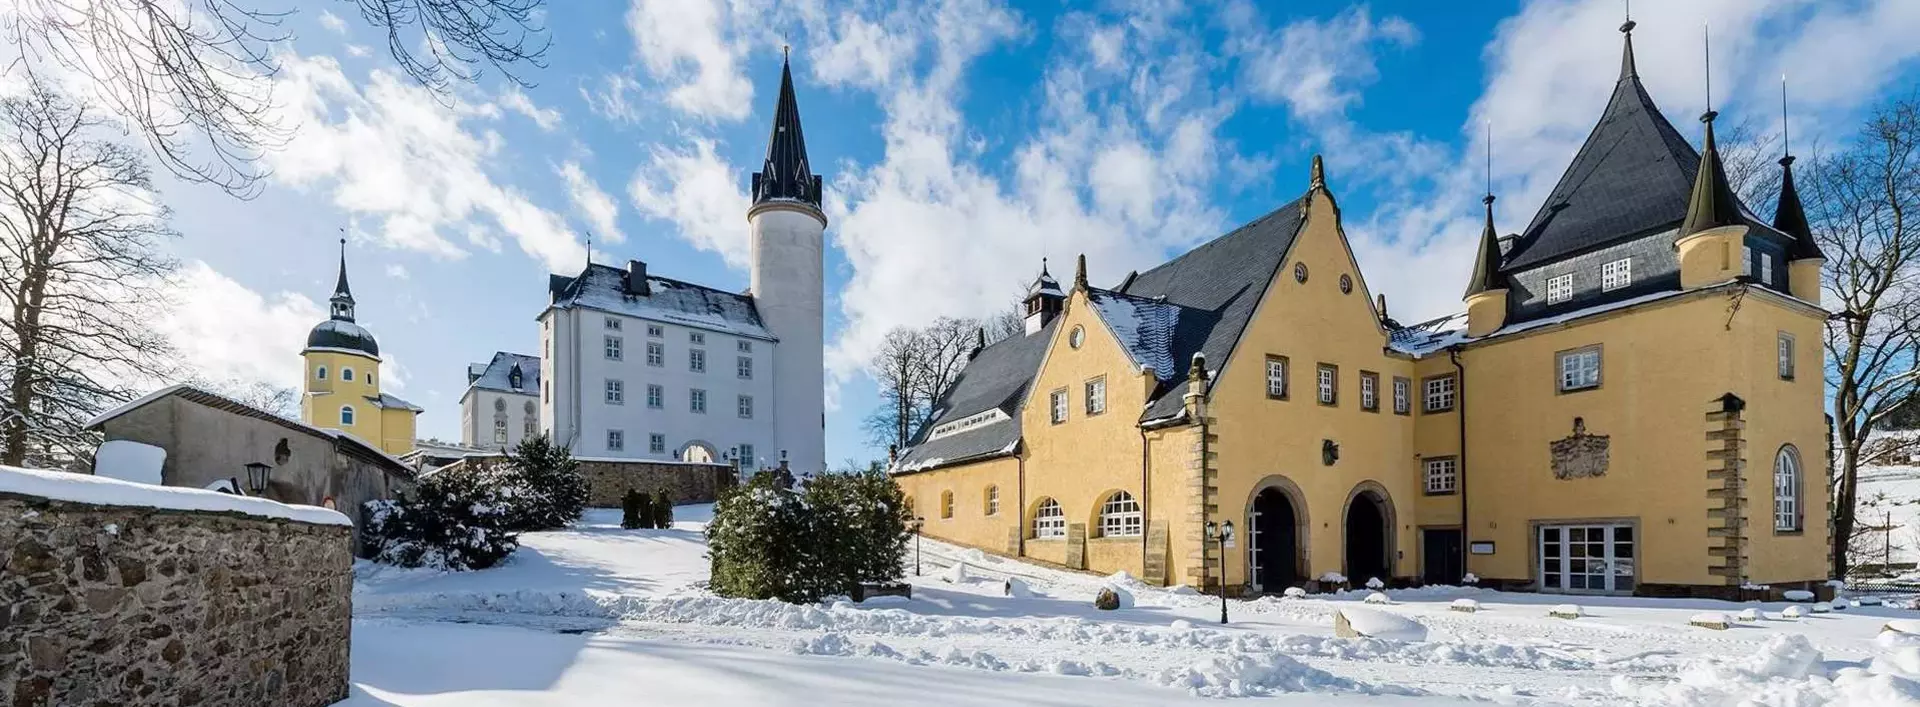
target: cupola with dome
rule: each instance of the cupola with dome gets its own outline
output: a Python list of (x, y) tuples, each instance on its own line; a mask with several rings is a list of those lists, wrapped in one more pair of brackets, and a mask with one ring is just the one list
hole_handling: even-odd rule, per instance
[(412, 450), (416, 416), (422, 409), (400, 398), (383, 393), (380, 388), (380, 350), (375, 335), (355, 321), (355, 303), (346, 274), (345, 239), (342, 239), (339, 269), (335, 290), (330, 298), (330, 317), (311, 328), (302, 354), (305, 364), (302, 404), (302, 420), (310, 425), (351, 434), (396, 456)]

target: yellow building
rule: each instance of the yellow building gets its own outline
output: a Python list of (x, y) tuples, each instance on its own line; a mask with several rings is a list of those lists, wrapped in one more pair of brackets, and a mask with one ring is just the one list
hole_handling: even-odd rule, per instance
[(1148, 272), (1127, 273), (1111, 290), (1090, 286), (1084, 257), (1068, 289), (1044, 272), (1027, 295), (1027, 332), (980, 349), (939, 404), (934, 420), (891, 467), (932, 537), (1101, 573), (1124, 570), (1151, 582), (1215, 586), (1221, 575), (1222, 547), (1209, 539), (1209, 525), (1231, 522), (1237, 532), (1223, 559), (1229, 592), (1349, 583), (1455, 583), (1470, 571), (1482, 585), (1553, 592), (1733, 596), (1744, 587), (1814, 588), (1826, 578), (1828, 533), (1818, 251), (1808, 231), (1789, 168), (1772, 223), (1756, 218), (1729, 189), (1708, 117), (1704, 150), (1698, 153), (1655, 109), (1634, 68), (1629, 25), (1621, 72), (1606, 112), (1532, 222), (1517, 235), (1499, 237), (1489, 198), (1465, 314), (1402, 326), (1370, 294), (1317, 157), (1304, 196)]
[(355, 304), (348, 285), (343, 240), (339, 273), (335, 291), (330, 299), (330, 318), (312, 328), (302, 355), (305, 365), (302, 421), (317, 427), (341, 430), (396, 456), (413, 450), (416, 415), (424, 410), (408, 402), (380, 391), (379, 346), (372, 333), (355, 322)]

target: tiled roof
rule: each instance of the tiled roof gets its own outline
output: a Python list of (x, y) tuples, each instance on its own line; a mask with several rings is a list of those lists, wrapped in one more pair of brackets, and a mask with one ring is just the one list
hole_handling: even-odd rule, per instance
[[(470, 364), (470, 371), (479, 371), (469, 388), (511, 393), (536, 394), (540, 389), (540, 357), (497, 351), (487, 364)], [(510, 372), (517, 363), (522, 373), (520, 388), (514, 388), (511, 384)]]
[(423, 408), (390, 394), (382, 393), (376, 396), (363, 396), (377, 407), (382, 408), (394, 408), (411, 410), (415, 412), (424, 412)]
[(291, 430), (333, 440), (339, 449), (350, 456), (381, 465), (392, 471), (410, 478), (414, 476), (414, 469), (403, 461), (372, 444), (350, 434), (338, 430), (321, 428), (280, 416), (186, 384), (175, 384), (151, 392), (146, 395), (100, 414), (86, 423), (85, 428), (97, 432), (108, 421), (167, 397), (178, 397), (203, 406), (274, 423)]
[[(1046, 346), (1059, 322), (1057, 318), (1036, 333), (1015, 335), (986, 347), (964, 369), (937, 404), (933, 423), (922, 429), (898, 460), (897, 468), (908, 469), (937, 466), (980, 457), (1008, 453), (1020, 437), (1019, 418), (1027, 390), (1045, 354)], [(929, 439), (940, 424), (996, 409), (1011, 418), (933, 439)]]
[(645, 319), (768, 340), (776, 339), (763, 325), (752, 297), (658, 276), (647, 276), (647, 294), (632, 293), (626, 288), (627, 272), (618, 268), (592, 263), (577, 277), (550, 275), (549, 284), (554, 308), (565, 308), (577, 306), (623, 314)]

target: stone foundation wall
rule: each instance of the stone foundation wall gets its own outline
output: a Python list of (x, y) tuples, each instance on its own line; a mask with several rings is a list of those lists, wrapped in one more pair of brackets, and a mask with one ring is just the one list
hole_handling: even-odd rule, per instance
[(348, 690), (351, 577), (350, 528), (236, 514), (90, 505), (0, 493), (0, 706), (21, 707), (80, 705), (164, 705), (321, 707), (346, 698)]
[(713, 464), (661, 463), (638, 461), (579, 461), (581, 475), (587, 480), (589, 491), (588, 507), (620, 507), (623, 496), (630, 488), (656, 497), (664, 491), (675, 504), (715, 502), (721, 490), (732, 487), (736, 482), (735, 470), (730, 466)]

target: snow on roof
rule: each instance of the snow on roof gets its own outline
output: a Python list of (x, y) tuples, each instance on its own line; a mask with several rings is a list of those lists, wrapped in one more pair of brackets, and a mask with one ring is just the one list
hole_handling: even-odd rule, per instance
[(265, 420), (296, 430), (331, 439), (345, 442), (365, 454), (388, 462), (395, 469), (411, 476), (414, 470), (411, 465), (371, 443), (351, 434), (338, 430), (321, 428), (255, 408), (186, 384), (174, 384), (154, 391), (98, 415), (86, 423), (85, 429), (95, 430), (108, 421), (165, 397), (177, 394), (197, 403), (242, 415)]
[(1457, 313), (1393, 330), (1390, 334), (1389, 345), (1392, 349), (1418, 357), (1441, 350), (1465, 339), (1466, 313)]
[(1111, 291), (1089, 289), (1088, 296), (1096, 312), (1127, 350), (1138, 367), (1152, 367), (1157, 379), (1166, 380), (1185, 373), (1175, 362), (1172, 349), (1173, 335), (1178, 322), (1181, 308), (1162, 299), (1133, 296)]
[(285, 504), (262, 498), (239, 496), (201, 489), (149, 485), (83, 474), (0, 466), (0, 493), (95, 505), (215, 512), (230, 512), (323, 525), (351, 526), (349, 518), (336, 511), (318, 507)]
[[(496, 352), (488, 363), (469, 364), (469, 374), (476, 377), (469, 387), (486, 390), (533, 395), (540, 391), (540, 377), (541, 361), (540, 357), (506, 352)], [(516, 363), (521, 367), (521, 385), (518, 389), (511, 385), (510, 372)]]
[(551, 281), (554, 308), (582, 307), (658, 321), (767, 340), (777, 340), (763, 325), (751, 295), (729, 292), (672, 279), (650, 276), (646, 278), (648, 294), (628, 293), (625, 271), (611, 266), (592, 264), (576, 278), (555, 277)]

